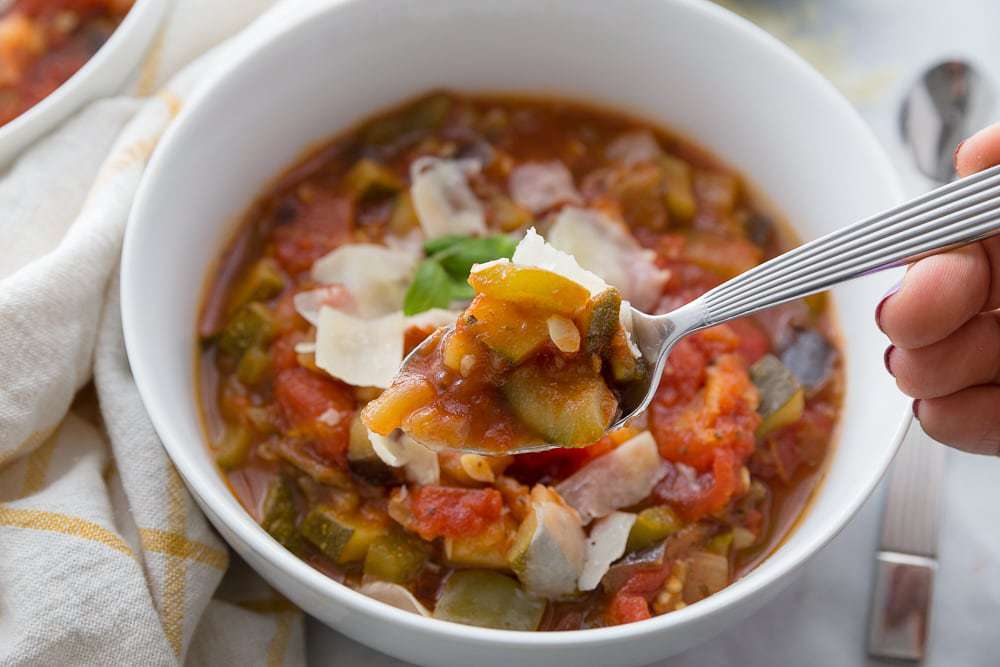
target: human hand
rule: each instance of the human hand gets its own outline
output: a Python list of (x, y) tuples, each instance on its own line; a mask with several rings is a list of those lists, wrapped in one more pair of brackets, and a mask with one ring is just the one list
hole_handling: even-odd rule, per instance
[[(880, 302), (876, 310), (876, 322), (892, 343), (885, 352), (885, 365), (903, 392), (914, 398), (913, 412), (927, 433), (936, 440), (969, 452), (1000, 455), (1000, 311), (1000, 236), (954, 250), (925, 258), (911, 265), (900, 285)], [(961, 144), (955, 152), (955, 165), (960, 176), (966, 176), (1000, 163), (1000, 127), (998, 123), (979, 132)]]

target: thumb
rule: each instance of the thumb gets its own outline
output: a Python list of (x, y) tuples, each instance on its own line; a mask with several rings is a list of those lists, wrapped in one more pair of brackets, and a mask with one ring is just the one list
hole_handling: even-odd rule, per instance
[(981, 130), (958, 145), (954, 157), (955, 167), (958, 175), (964, 177), (983, 170), (994, 165), (1000, 164), (1000, 123), (996, 123)]

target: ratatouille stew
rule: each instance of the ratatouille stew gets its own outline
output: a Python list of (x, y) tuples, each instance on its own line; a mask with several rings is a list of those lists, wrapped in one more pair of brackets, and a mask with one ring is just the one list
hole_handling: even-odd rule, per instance
[[(651, 409), (618, 431), (603, 435), (616, 412), (620, 384), (648, 372), (634, 352), (623, 302), (649, 312), (667, 312), (791, 245), (790, 234), (757, 208), (742, 178), (700, 149), (675, 136), (618, 114), (560, 101), (434, 93), (367, 122), (313, 151), (281, 176), (251, 208), (210, 284), (201, 317), (198, 367), (203, 412), (213, 453), (240, 502), (276, 541), (331, 578), (391, 605), (435, 618), (488, 627), (523, 630), (572, 630), (627, 623), (678, 610), (722, 589), (766, 557), (790, 530), (819, 479), (842, 401), (843, 371), (828, 301), (817, 296), (687, 337), (672, 350)], [(436, 337), (412, 372), (396, 378), (403, 356), (431, 335)], [(512, 455), (504, 451), (536, 439), (562, 448)], [(470, 441), (491, 443), (494, 457), (459, 451)], [(436, 451), (420, 444), (429, 441), (448, 445)]]
[(10, 122), (46, 97), (74, 74), (102, 47), (134, 4), (134, 0), (14, 0), (0, 11), (0, 126)]

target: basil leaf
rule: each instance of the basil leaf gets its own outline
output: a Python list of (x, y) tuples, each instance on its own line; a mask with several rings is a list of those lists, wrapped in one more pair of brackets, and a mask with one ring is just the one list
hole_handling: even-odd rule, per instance
[(447, 308), (453, 299), (454, 281), (438, 262), (431, 260), (425, 260), (419, 265), (414, 279), (407, 291), (404, 298), (403, 310), (405, 315), (409, 316), (435, 308)]
[(460, 241), (454, 242), (447, 247), (432, 256), (453, 278), (465, 281), (469, 274), (474, 264), (483, 263), (504, 257), (511, 258), (517, 245), (511, 238), (501, 235), (487, 237), (468, 237)]
[(467, 282), (463, 282), (452, 280), (452, 284), (451, 299), (454, 301), (467, 301), (473, 299), (475, 295), (474, 289)]
[(423, 249), (427, 256), (431, 256), (447, 249), (457, 243), (470, 239), (471, 237), (464, 235), (447, 235), (424, 241), (423, 245)]

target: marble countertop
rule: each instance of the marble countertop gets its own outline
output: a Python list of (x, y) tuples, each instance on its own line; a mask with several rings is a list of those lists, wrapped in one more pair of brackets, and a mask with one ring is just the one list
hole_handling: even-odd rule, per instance
[[(931, 186), (915, 171), (896, 131), (901, 96), (924, 68), (946, 57), (960, 56), (976, 64), (989, 79), (1000, 86), (1000, 2), (992, 0), (726, 0), (721, 3), (741, 13), (788, 43), (840, 88), (871, 125), (897, 165), (905, 187), (913, 195)], [(707, 665), (844, 667), (883, 664), (866, 657), (867, 615), (884, 489), (880, 488), (837, 538), (823, 549), (784, 592), (745, 622), (685, 654), (656, 664), (660, 667), (702, 667)], [(1000, 608), (1000, 460), (951, 453), (946, 463), (938, 569), (936, 581), (927, 667), (972, 667), (997, 664), (992, 624)], [(311, 619), (307, 623), (309, 664), (366, 667), (394, 667), (408, 664), (368, 649)], [(910, 437), (927, 437), (912, 428)]]

